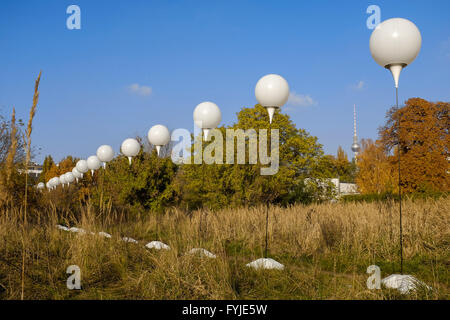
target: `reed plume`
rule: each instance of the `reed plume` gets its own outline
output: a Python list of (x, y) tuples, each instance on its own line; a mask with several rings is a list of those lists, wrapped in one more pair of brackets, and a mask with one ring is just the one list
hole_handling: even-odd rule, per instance
[(39, 87), (40, 79), (42, 71), (41, 70), (35, 82), (35, 87), (32, 106), (30, 110), (29, 119), (26, 131), (26, 147), (25, 170), (25, 185), (24, 208), (23, 220), (22, 233), (22, 266), (21, 289), (21, 299), (24, 300), (24, 288), (25, 266), (25, 227), (27, 220), (27, 206), (28, 184), (28, 167), (31, 157), (31, 143), (32, 123), (34, 118), (39, 97)]
[(31, 157), (31, 143), (32, 123), (34, 118), (39, 97), (39, 87), (40, 79), (42, 71), (41, 71), (38, 76), (35, 82), (35, 87), (32, 106), (30, 110), (28, 123), (26, 131), (26, 147), (25, 170), (26, 173), (25, 178), (25, 186), (24, 209), (24, 223), (26, 222), (27, 208), (27, 200), (28, 178), (28, 172), (27, 174), (28, 167)]

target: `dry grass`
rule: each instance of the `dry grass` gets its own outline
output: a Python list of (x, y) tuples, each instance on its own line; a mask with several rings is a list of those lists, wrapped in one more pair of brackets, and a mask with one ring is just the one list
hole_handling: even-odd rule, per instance
[[(406, 299), (449, 299), (449, 214), (450, 200), (442, 199), (418, 202), (404, 201), (404, 237), (405, 271), (432, 286), (432, 291), (421, 291), (405, 297), (392, 290), (368, 290), (366, 268), (373, 263), (381, 267), (382, 277), (398, 272), (398, 231), (397, 206), (391, 203), (377, 204), (327, 204), (284, 208), (270, 207), (269, 256), (286, 265), (285, 271), (256, 271), (246, 268), (245, 264), (263, 256), (264, 246), (265, 208), (247, 208), (214, 212), (200, 211), (187, 215), (177, 209), (169, 210), (163, 215), (146, 214), (126, 221), (119, 212), (113, 212), (107, 221), (101, 222), (93, 208), (83, 208), (79, 219), (75, 221), (71, 213), (57, 213), (55, 208), (40, 211), (40, 224), (30, 222), (26, 227), (26, 234), (22, 235), (20, 212), (12, 211), (0, 213), (0, 299), (20, 299), (21, 283), (20, 271), (22, 240), (25, 245), (27, 262), (24, 293), (25, 299)], [(82, 272), (82, 290), (67, 290), (65, 269), (72, 264), (78, 265)], [(113, 235), (112, 239), (66, 232), (54, 228), (57, 223), (80, 227), (92, 231), (105, 231)], [(184, 254), (193, 247), (202, 247), (216, 254), (218, 259), (201, 258)], [(152, 251), (143, 247), (151, 240), (161, 240), (173, 248), (169, 251)], [(119, 240), (123, 235), (139, 240), (139, 244), (127, 243)]]
[[(31, 159), (31, 141), (32, 125), (33, 121), (36, 111), (37, 105), (39, 98), (39, 85), (42, 71), (40, 72), (35, 82), (35, 86), (32, 105), (30, 109), (28, 125), (27, 126), (25, 141), (26, 141), (26, 148), (25, 167), (24, 165), (25, 170), (28, 170), (28, 166)], [(27, 211), (28, 205), (27, 201), (28, 193), (28, 173), (26, 173), (25, 178), (24, 206), (23, 215), (23, 225), (22, 223), (23, 231), (24, 234), (27, 220)], [(22, 241), (22, 263), (21, 286), (21, 299), (24, 300), (24, 292), (25, 270), (25, 262), (26, 258), (25, 251), (25, 243), (26, 242)], [(23, 234), (23, 241), (25, 237)]]

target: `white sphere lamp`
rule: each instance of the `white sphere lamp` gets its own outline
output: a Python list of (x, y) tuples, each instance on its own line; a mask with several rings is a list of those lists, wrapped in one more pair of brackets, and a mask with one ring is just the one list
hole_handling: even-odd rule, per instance
[(414, 23), (406, 19), (400, 18), (393, 18), (384, 21), (377, 26), (372, 33), (370, 39), (370, 49), (373, 59), (381, 66), (390, 70), (393, 76), (396, 88), (398, 88), (399, 79), (402, 69), (412, 63), (419, 54), (421, 47), (422, 39), (420, 31)]
[(75, 177), (72, 172), (67, 172), (65, 175), (66, 180), (68, 184), (69, 184), (75, 181)]
[(94, 171), (100, 168), (101, 166), (101, 162), (96, 155), (91, 155), (93, 156), (88, 157), (87, 161), (87, 165), (88, 167), (91, 171), (92, 176), (94, 175)]
[(64, 174), (60, 176), (59, 177), (59, 181), (62, 186), (63, 188), (64, 186), (67, 182)]
[(114, 152), (112, 147), (108, 145), (101, 145), (97, 150), (97, 156), (100, 161), (103, 162), (103, 166), (106, 170), (106, 162), (107, 162), (111, 161), (114, 157)]
[(78, 179), (81, 178), (82, 178), (82, 174), (80, 173), (76, 167), (75, 166), (72, 170), (72, 174), (73, 174), (75, 178), (77, 183), (78, 183)]
[(167, 127), (159, 124), (154, 126), (148, 131), (148, 141), (152, 144), (156, 146), (156, 148), (158, 156), (160, 155), (160, 151), (161, 147), (168, 144), (170, 140), (170, 133)]
[(124, 140), (121, 146), (121, 151), (124, 155), (128, 157), (129, 162), (130, 166), (131, 164), (132, 157), (136, 156), (139, 153), (141, 146), (137, 140), (132, 138), (127, 138), (129, 139)]
[(284, 78), (279, 75), (275, 74), (270, 74), (260, 78), (255, 87), (255, 96), (259, 104), (266, 108), (269, 115), (269, 120), (271, 124), (272, 122), (273, 116), (276, 109), (284, 105), (288, 101), (290, 91), (288, 83)]
[(211, 102), (203, 102), (196, 106), (194, 110), (193, 116), (195, 125), (202, 129), (204, 136), (204, 140), (208, 140), (210, 130), (216, 128), (220, 124), (222, 116), (220, 109), (215, 103)]
[(76, 164), (76, 169), (81, 173), (81, 177), (83, 177), (83, 174), (89, 171), (88, 165), (86, 160), (79, 160)]

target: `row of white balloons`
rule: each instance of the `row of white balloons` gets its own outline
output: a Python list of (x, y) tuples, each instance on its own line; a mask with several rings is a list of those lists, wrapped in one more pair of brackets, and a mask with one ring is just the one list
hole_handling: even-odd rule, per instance
[[(79, 160), (71, 171), (63, 174), (61, 176), (52, 178), (44, 184), (42, 182), (37, 185), (38, 190), (46, 187), (50, 190), (55, 188), (59, 185), (71, 184), (84, 176), (82, 175), (90, 170), (93, 176), (95, 170), (99, 169), (103, 165), (106, 170), (106, 163), (110, 161), (114, 158), (114, 152), (111, 146), (107, 145), (102, 145), (97, 149), (97, 153), (87, 158), (87, 160)], [(271, 122), (276, 108), (283, 106), (287, 102), (289, 95), (289, 87), (287, 81), (279, 75), (274, 74), (270, 74), (261, 78), (257, 83), (255, 89), (255, 96), (259, 103), (267, 109), (269, 116), (269, 121)], [(209, 101), (198, 104), (193, 113), (193, 117), (195, 125), (202, 129), (204, 139), (207, 139), (210, 131), (219, 125), (222, 117), (220, 109), (215, 103)], [(148, 141), (155, 146), (159, 156), (161, 147), (168, 144), (170, 140), (170, 132), (166, 126), (159, 124), (152, 127), (148, 132)], [(131, 166), (132, 157), (134, 157), (140, 152), (141, 146), (137, 140), (132, 138), (125, 139), (121, 146), (121, 153), (128, 157)]]
[[(419, 29), (410, 20), (399, 18), (384, 20), (373, 32), (370, 39), (370, 49), (372, 56), (377, 63), (391, 71), (395, 81), (395, 87), (398, 88), (398, 82), (401, 70), (414, 61), (420, 51), (422, 39)], [(255, 89), (255, 95), (260, 105), (266, 108), (271, 123), (275, 110), (287, 102), (289, 95), (289, 87), (287, 81), (279, 75), (270, 74), (261, 78), (257, 83)], [(72, 171), (51, 179), (46, 184), (40, 183), (36, 186), (40, 189), (46, 187), (51, 189), (60, 184), (68, 184), (82, 177), (89, 169), (93, 172), (101, 167), (101, 161), (105, 167), (107, 162), (114, 158), (114, 150), (109, 145), (101, 145), (97, 151), (97, 155), (91, 156), (87, 160), (79, 160)], [(211, 102), (203, 102), (196, 107), (193, 114), (195, 124), (202, 129), (206, 140), (210, 130), (217, 127), (221, 121), (221, 112), (218, 106)], [(151, 144), (155, 145), (159, 156), (161, 146), (166, 145), (170, 140), (170, 133), (166, 126), (160, 125), (155, 125), (148, 131), (148, 139)], [(138, 154), (141, 146), (137, 140), (129, 138), (122, 143), (121, 150), (124, 155), (128, 157), (130, 164), (132, 158)]]

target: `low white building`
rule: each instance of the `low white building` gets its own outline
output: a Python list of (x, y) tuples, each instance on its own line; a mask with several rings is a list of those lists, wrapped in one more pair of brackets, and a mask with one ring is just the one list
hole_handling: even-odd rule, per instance
[(333, 178), (335, 179), (331, 179), (331, 181), (335, 186), (335, 191), (338, 197), (345, 195), (359, 194), (358, 189), (356, 184), (352, 183), (342, 183), (339, 178)]
[[(28, 167), (28, 171), (27, 169), (26, 172), (29, 175), (35, 178), (38, 178), (42, 172), (43, 170), (43, 169), (42, 165), (39, 165), (35, 163), (31, 163)], [(18, 169), (19, 173), (22, 173), (26, 170), (21, 169)]]

